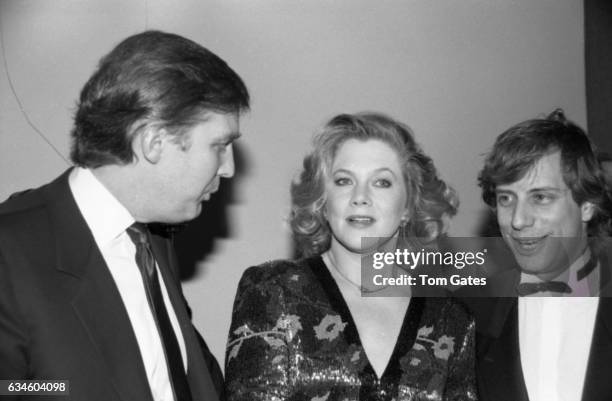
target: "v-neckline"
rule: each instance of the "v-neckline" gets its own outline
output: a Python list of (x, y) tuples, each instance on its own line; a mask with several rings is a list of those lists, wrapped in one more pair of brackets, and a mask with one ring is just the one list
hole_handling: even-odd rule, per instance
[(393, 381), (397, 381), (401, 375), (400, 358), (408, 352), (412, 347), (415, 341), (425, 303), (425, 298), (412, 297), (407, 309), (392, 352), (390, 357), (384, 370), (381, 377), (378, 376), (372, 365), (365, 349), (362, 344), (358, 329), (348, 306), (336, 282), (320, 255), (311, 259), (309, 264), (313, 273), (326, 294), (333, 309), (339, 313), (342, 320), (348, 323), (348, 325), (344, 332), (347, 342), (358, 345), (363, 351), (367, 364), (364, 369), (364, 373), (371, 375), (379, 382), (388, 380)]

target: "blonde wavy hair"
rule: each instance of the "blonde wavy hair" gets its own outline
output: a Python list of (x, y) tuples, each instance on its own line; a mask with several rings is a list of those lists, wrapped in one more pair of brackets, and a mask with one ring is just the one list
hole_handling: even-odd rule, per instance
[(330, 247), (331, 232), (324, 214), (326, 204), (325, 181), (328, 176), (337, 151), (343, 143), (350, 139), (365, 141), (373, 139), (382, 141), (395, 149), (400, 159), (408, 197), (408, 206), (411, 218), (406, 224), (400, 227), (400, 235), (406, 238), (419, 238), (426, 242), (431, 242), (444, 232), (443, 216), (451, 217), (456, 214), (459, 203), (458, 198), (454, 190), (438, 177), (437, 171), (431, 158), (424, 153), (414, 139), (409, 127), (383, 114), (374, 112), (363, 112), (354, 114), (341, 114), (334, 117), (315, 135), (312, 152), (305, 157), (301, 173), (291, 186), (292, 209), (289, 220), (298, 253), (302, 256), (320, 255)]

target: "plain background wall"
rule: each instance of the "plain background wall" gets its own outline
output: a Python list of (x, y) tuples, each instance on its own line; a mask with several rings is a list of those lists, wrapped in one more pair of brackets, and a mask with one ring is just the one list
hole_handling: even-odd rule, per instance
[[(0, 0), (0, 25), (3, 47), (0, 66), (0, 199), (15, 191), (44, 184), (68, 166), (27, 122), (21, 110), (67, 159), (72, 112), (80, 89), (91, 74), (99, 58), (123, 38), (146, 28), (175, 32), (199, 42), (221, 56), (243, 77), (252, 94), (252, 112), (242, 120), (243, 137), (238, 145), (244, 171), (231, 182), (231, 198), (224, 210), (228, 231), (214, 242), (211, 250), (198, 264), (192, 278), (184, 282), (184, 290), (194, 312), (194, 320), (222, 364), (235, 288), (243, 270), (250, 265), (291, 255), (290, 233), (285, 218), (289, 209), (288, 185), (299, 170), (314, 131), (335, 113), (380, 110), (411, 125), (424, 150), (433, 157), (443, 177), (459, 191), (462, 203), (459, 214), (453, 221), (451, 235), (475, 235), (487, 211), (480, 200), (475, 178), (485, 154), (497, 135), (514, 123), (563, 107), (569, 116), (584, 127), (586, 122), (583, 41), (583, 6), (581, 0), (378, 0), (249, 0), (135, 1), (119, 0), (82, 1)], [(9, 71), (15, 93), (10, 89), (6, 67)]]

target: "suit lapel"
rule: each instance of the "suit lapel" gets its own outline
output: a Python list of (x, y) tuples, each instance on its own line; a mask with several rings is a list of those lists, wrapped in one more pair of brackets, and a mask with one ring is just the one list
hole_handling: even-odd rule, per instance
[(153, 401), (141, 354), (129, 319), (120, 295), (101, 255), (97, 252), (92, 252), (90, 261), (86, 266), (89, 271), (88, 275), (82, 278), (81, 288), (73, 301), (73, 307), (96, 349), (99, 353), (107, 368), (114, 388), (122, 400), (148, 400)]
[(612, 281), (610, 275), (610, 239), (606, 238), (604, 243), (598, 245), (599, 252), (598, 252), (601, 286), (600, 284), (601, 292), (593, 333), (589, 355), (589, 359), (583, 388), (582, 401), (601, 401), (608, 400), (612, 392), (612, 381), (610, 380), (609, 367), (612, 360), (612, 297)]
[(529, 401), (525, 385), (520, 357), (518, 318), (518, 298), (494, 298), (500, 294), (513, 294), (520, 278), (519, 272), (515, 269), (507, 269), (492, 277), (488, 286), (492, 297), (479, 299), (474, 301), (476, 306), (473, 310), (477, 320), (477, 374), (479, 381), (479, 388), (482, 400), (517, 401)]
[(130, 321), (115, 283), (73, 198), (68, 183), (69, 170), (47, 188), (47, 197), (50, 207), (51, 225), (55, 231), (57, 256), (56, 265), (59, 271), (77, 278), (74, 282), (74, 295), (72, 303), (76, 315), (87, 333), (103, 364), (107, 369), (110, 380), (120, 399), (126, 400), (153, 401), (138, 345)]
[(612, 267), (610, 256), (611, 257), (609, 249), (612, 249), (612, 241), (610, 241), (610, 238), (605, 238), (605, 244), (602, 243), (598, 246), (603, 250), (598, 253), (599, 264), (600, 282), (600, 297), (612, 297), (612, 274), (610, 270)]
[(170, 241), (156, 235), (152, 235), (152, 247), (170, 299), (178, 320), (185, 341), (188, 364), (187, 374), (190, 387), (194, 400), (202, 400), (213, 401), (219, 399), (209, 371), (205, 363), (202, 352), (193, 327), (180, 286), (178, 270), (173, 257), (173, 250)]
[(487, 400), (512, 401), (528, 401), (527, 393), (522, 372), (520, 356), (518, 329), (518, 303), (516, 298), (500, 298), (494, 299), (490, 298), (488, 301), (497, 303), (493, 314), (490, 318), (487, 326), (477, 333), (478, 353), (477, 357), (478, 361), (477, 372), (482, 399)]
[(583, 388), (582, 401), (605, 401), (609, 400), (612, 393), (612, 380), (610, 380), (610, 363), (612, 360), (612, 298), (600, 298), (593, 334), (587, 370)]

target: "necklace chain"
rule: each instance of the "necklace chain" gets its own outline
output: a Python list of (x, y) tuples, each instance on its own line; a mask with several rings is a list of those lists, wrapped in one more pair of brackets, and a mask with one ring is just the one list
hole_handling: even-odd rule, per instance
[(328, 265), (329, 265), (339, 274), (341, 278), (354, 287), (359, 291), (369, 294), (378, 292), (383, 290), (387, 288), (387, 286), (375, 289), (371, 289), (358, 284), (353, 281), (341, 271), (333, 260), (329, 253), (327, 253), (323, 256)]

